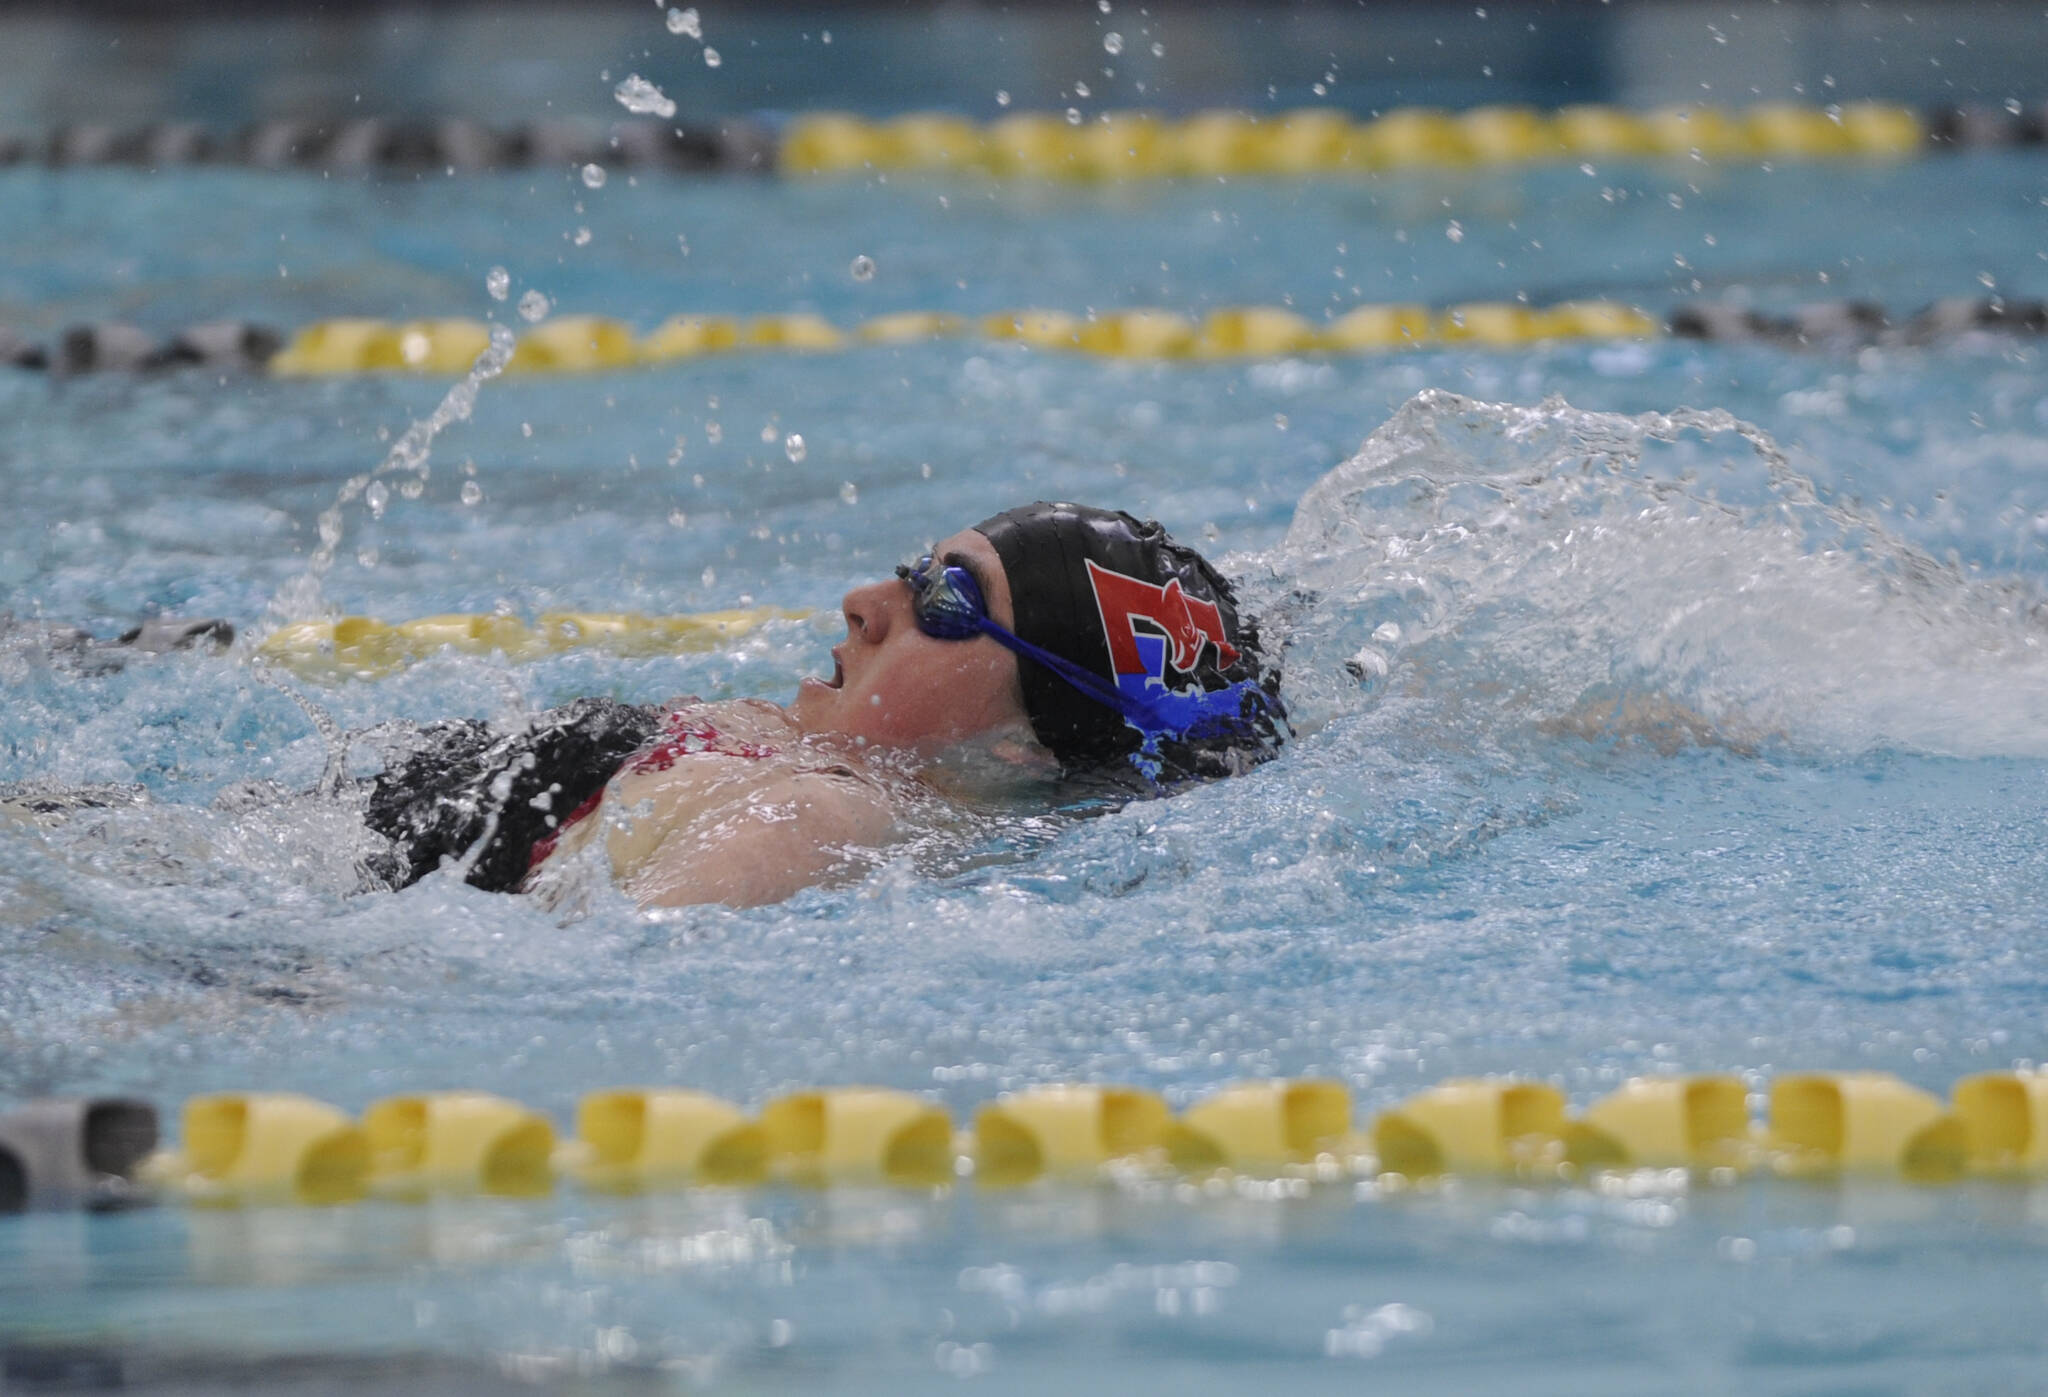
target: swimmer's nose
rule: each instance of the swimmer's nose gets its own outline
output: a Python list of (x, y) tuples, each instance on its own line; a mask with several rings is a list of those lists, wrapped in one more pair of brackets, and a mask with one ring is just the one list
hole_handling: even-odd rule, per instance
[(879, 643), (908, 608), (908, 591), (901, 582), (875, 582), (852, 589), (842, 598), (842, 610), (845, 615), (849, 636), (870, 643)]

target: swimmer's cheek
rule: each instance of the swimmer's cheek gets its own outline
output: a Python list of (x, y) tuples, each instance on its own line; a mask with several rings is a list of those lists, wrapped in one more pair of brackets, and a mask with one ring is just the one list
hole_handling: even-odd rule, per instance
[(884, 797), (866, 785), (820, 772), (794, 774), (672, 837), (625, 882), (626, 891), (643, 905), (685, 905), (716, 902), (734, 906), (757, 906), (782, 901), (805, 888), (835, 881), (859, 869), (849, 849), (876, 847), (889, 839), (896, 823)]

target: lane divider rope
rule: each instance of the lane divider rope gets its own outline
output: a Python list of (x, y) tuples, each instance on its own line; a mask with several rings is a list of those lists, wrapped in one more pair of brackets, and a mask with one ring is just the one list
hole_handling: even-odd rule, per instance
[(1386, 170), (1441, 170), (1561, 161), (1676, 158), (1722, 161), (1905, 158), (1932, 151), (2039, 146), (2048, 136), (2048, 105), (1910, 107), (1873, 101), (1819, 107), (1771, 102), (1736, 111), (1697, 105), (1638, 112), (1594, 103), (1550, 110), (1504, 104), (1467, 109), (1399, 108), (1365, 120), (1329, 107), (1263, 114), (1215, 108), (1173, 119), (1146, 112), (1107, 112), (1088, 119), (1046, 112), (1012, 113), (986, 124), (945, 112), (914, 112), (879, 121), (829, 111), (781, 120), (745, 118), (680, 124), (646, 119), (554, 119), (499, 127), (464, 118), (354, 117), (342, 120), (275, 120), (227, 130), (185, 120), (130, 126), (91, 122), (60, 126), (37, 138), (0, 132), (0, 166), (175, 168), (210, 164), (262, 170), (441, 173), (613, 164), (639, 171), (700, 173), (780, 171), (798, 177), (904, 171), (1059, 179), (1344, 175)]
[[(1710, 107), (1682, 107), (1639, 113), (1607, 106), (1579, 105), (1548, 112), (1525, 106), (1485, 106), (1459, 112), (1407, 107), (1362, 122), (1335, 108), (1315, 108), (1265, 115), (1212, 109), (1176, 121), (1141, 112), (1106, 113), (1083, 122), (1047, 113), (1019, 113), (985, 125), (942, 113), (913, 113), (877, 123), (835, 112), (794, 119), (783, 135), (778, 166), (787, 175), (808, 176), (900, 171), (1083, 180), (1257, 176), (1336, 176), (1398, 170), (1438, 170), (1588, 160), (1680, 158), (1719, 161), (1786, 159), (1900, 159), (1974, 140), (1993, 144), (2001, 129), (1994, 123), (1874, 102), (1823, 108), (1767, 103), (1737, 113)], [(2038, 138), (2038, 126), (2015, 124), (2003, 145)]]
[(557, 611), (542, 613), (530, 627), (521, 617), (491, 613), (435, 615), (392, 624), (364, 616), (294, 622), (278, 627), (259, 643), (255, 652), (260, 661), (311, 679), (381, 678), (443, 651), (501, 656), (516, 661), (529, 661), (573, 650), (595, 650), (626, 657), (705, 652), (732, 643), (772, 620), (802, 620), (812, 613), (769, 606), (657, 617), (642, 614)]
[[(1438, 308), (1417, 304), (1362, 304), (1320, 324), (1281, 305), (1213, 309), (1199, 320), (1166, 308), (1128, 308), (1081, 315), (1057, 309), (1027, 309), (975, 316), (925, 311), (894, 311), (845, 328), (810, 312), (754, 316), (679, 313), (643, 335), (625, 321), (594, 315), (561, 315), (521, 332), (508, 374), (599, 373), (740, 352), (829, 353), (955, 337), (1016, 342), (1037, 348), (1121, 358), (1210, 360), (1378, 352), (1419, 347), (1519, 348), (1551, 341), (1669, 337), (1821, 348), (1929, 344), (1974, 332), (2048, 334), (2048, 301), (1993, 298), (1947, 298), (1905, 315), (1862, 300), (1818, 302), (1777, 313), (1712, 303), (1678, 305), (1662, 321), (1626, 303), (1592, 300), (1538, 307), (1514, 302), (1474, 302)], [(288, 336), (266, 327), (227, 320), (190, 327), (164, 341), (130, 324), (73, 326), (51, 348), (0, 325), (0, 366), (60, 373), (149, 372), (190, 366), (218, 373), (262, 371), (285, 377), (396, 373), (461, 375), (490, 344), (487, 323), (458, 317), (404, 321), (349, 317), (310, 323)]]
[(671, 1087), (602, 1089), (582, 1097), (567, 1141), (546, 1115), (488, 1092), (448, 1091), (398, 1095), (372, 1103), (359, 1122), (334, 1106), (294, 1093), (216, 1093), (184, 1102), (178, 1146), (158, 1149), (155, 1109), (132, 1099), (38, 1100), (0, 1117), (0, 1211), (118, 1205), (160, 1197), (197, 1205), (338, 1204), (370, 1196), (412, 1201), (443, 1194), (546, 1196), (564, 1175), (594, 1193), (633, 1193), (700, 1186), (941, 1186), (965, 1180), (1000, 1189), (1047, 1180), (1081, 1184), (1123, 1174), (1417, 1184), (1452, 1176), (1571, 1184), (1611, 1171), (1678, 1170), (1721, 1185), (1752, 1177), (1823, 1178), (1861, 1176), (1932, 1185), (1978, 1176), (2024, 1179), (2048, 1176), (2048, 1073), (2012, 1070), (1962, 1078), (1947, 1102), (1886, 1072), (1793, 1073), (1770, 1082), (1766, 1119), (1752, 1119), (1750, 1087), (1733, 1075), (1635, 1077), (1575, 1116), (1561, 1091), (1546, 1082), (1500, 1078), (1451, 1079), (1417, 1093), (1359, 1126), (1348, 1087), (1330, 1079), (1281, 1079), (1235, 1083), (1175, 1112), (1159, 1094), (1131, 1086), (1080, 1084), (1027, 1088), (982, 1105), (965, 1131), (930, 1098), (884, 1087), (820, 1087), (771, 1099), (756, 1114), (704, 1092)]

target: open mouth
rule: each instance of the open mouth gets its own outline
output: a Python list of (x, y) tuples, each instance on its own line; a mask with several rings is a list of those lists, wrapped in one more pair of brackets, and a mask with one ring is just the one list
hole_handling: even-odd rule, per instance
[(837, 689), (843, 687), (844, 679), (844, 666), (836, 652), (833, 657), (834, 661), (834, 669), (829, 679), (824, 681), (827, 687)]

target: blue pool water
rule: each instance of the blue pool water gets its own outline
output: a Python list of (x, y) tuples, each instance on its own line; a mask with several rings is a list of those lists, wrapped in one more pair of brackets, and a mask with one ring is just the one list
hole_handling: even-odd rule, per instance
[[(311, 605), (393, 618), (455, 610), (821, 608), (721, 652), (654, 660), (577, 653), (526, 666), (448, 655), (379, 682), (323, 686), (259, 673), (245, 649), (82, 678), (0, 651), (0, 781), (140, 784), (150, 800), (41, 831), (0, 824), (0, 1094), (300, 1089), (353, 1109), (400, 1089), (477, 1086), (568, 1116), (583, 1090), (632, 1080), (685, 1082), (751, 1103), (803, 1083), (874, 1082), (934, 1093), (961, 1117), (1002, 1089), (1063, 1079), (1131, 1080), (1185, 1101), (1246, 1074), (1335, 1074), (1370, 1113), (1445, 1075), (1513, 1071), (1557, 1081), (1581, 1104), (1637, 1071), (1877, 1067), (1939, 1091), (1965, 1072), (2048, 1058), (2041, 824), (2048, 807), (2048, 377), (2034, 343), (1986, 338), (1851, 351), (1653, 342), (1203, 364), (1114, 362), (958, 339), (821, 356), (733, 356), (595, 378), (497, 379), (436, 443), (422, 489), (347, 507), (334, 567), (308, 585), (317, 516), (447, 389), (443, 381), (0, 376), (0, 610), (112, 629), (153, 611), (228, 615), (252, 634)], [(1695, 1188), (1640, 1180), (1612, 1189), (1110, 1189), (1005, 1195), (778, 1194), (10, 1220), (0, 1225), (0, 1341), (157, 1356), (448, 1359), (480, 1374), (748, 1391), (1177, 1386), (1589, 1392), (2042, 1390), (2048, 1210), (2022, 1185)], [(1746, 298), (1763, 309), (1852, 295), (1908, 311), (1940, 295), (2043, 294), (2048, 164), (1976, 155), (1884, 169), (1554, 169), (1489, 178), (1079, 189), (932, 183), (574, 182), (549, 176), (368, 183), (211, 172), (164, 178), (0, 171), (0, 309), (25, 329), (117, 316), (160, 329), (224, 314), (288, 325), (330, 314), (506, 316), (484, 274), (648, 328), (674, 310), (818, 311), (844, 324), (888, 310), (1291, 303), (1312, 318), (1366, 300)], [(1285, 650), (1300, 742), (1256, 775), (1076, 824), (997, 816), (922, 843), (860, 882), (763, 909), (642, 913), (610, 894), (573, 919), (435, 878), (397, 895), (354, 894), (365, 837), (332, 801), (215, 802), (251, 780), (308, 789), (329, 757), (302, 702), (349, 729), (456, 713), (501, 717), (587, 693), (781, 696), (828, 660), (834, 598), (933, 536), (1038, 495), (1126, 505), (1223, 554)], [(1701, 716), (1704, 745), (1599, 729), (1589, 705), (1620, 695), (1669, 701)]]

